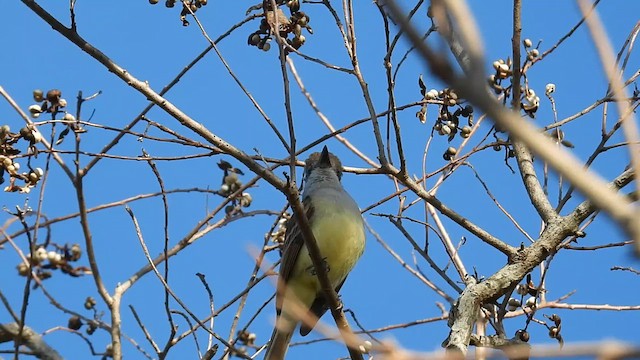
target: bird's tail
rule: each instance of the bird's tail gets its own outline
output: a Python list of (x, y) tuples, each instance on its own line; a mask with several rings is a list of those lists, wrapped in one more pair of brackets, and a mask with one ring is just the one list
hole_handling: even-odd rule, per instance
[(277, 317), (276, 326), (274, 330), (267, 350), (265, 355), (264, 360), (284, 360), (290, 342), (296, 325), (296, 322), (281, 315)]

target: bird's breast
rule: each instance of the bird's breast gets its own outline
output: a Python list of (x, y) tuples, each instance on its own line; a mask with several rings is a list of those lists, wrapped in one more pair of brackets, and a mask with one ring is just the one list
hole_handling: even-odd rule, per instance
[[(313, 204), (314, 212), (310, 224), (322, 256), (325, 268), (332, 285), (336, 286), (345, 279), (347, 275), (352, 269), (364, 251), (365, 239), (363, 221), (358, 208), (350, 198), (325, 197), (320, 199), (314, 199)], [(316, 282), (316, 271), (311, 261), (305, 245), (301, 251), (296, 267), (298, 271), (304, 272), (309, 281)]]

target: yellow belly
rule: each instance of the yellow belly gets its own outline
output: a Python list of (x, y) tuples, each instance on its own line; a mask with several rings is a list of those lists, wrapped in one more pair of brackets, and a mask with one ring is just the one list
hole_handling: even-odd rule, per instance
[[(312, 224), (312, 229), (320, 250), (329, 279), (334, 288), (344, 280), (364, 251), (365, 237), (362, 219), (359, 214), (337, 211), (326, 206), (326, 212), (317, 214)], [(300, 252), (288, 284), (288, 289), (292, 291), (303, 306), (310, 307), (316, 296), (321, 290), (314, 267), (308, 253), (306, 246), (303, 246)], [(317, 205), (316, 209), (321, 208)]]

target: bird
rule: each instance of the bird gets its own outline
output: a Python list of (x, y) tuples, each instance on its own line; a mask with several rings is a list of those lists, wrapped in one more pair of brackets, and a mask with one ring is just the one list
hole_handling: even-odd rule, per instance
[[(354, 199), (346, 192), (341, 183), (342, 167), (340, 160), (324, 146), (321, 152), (312, 153), (305, 162), (303, 179), (302, 202), (310, 226), (319, 248), (326, 272), (332, 287), (338, 292), (343, 285), (348, 275), (364, 252), (365, 242), (364, 222), (359, 208)], [(300, 333), (303, 337), (311, 331), (319, 319), (329, 308), (296, 220), (293, 215), (287, 222), (277, 286), (276, 299), (276, 324), (266, 351), (264, 360), (283, 360), (296, 327), (300, 323)], [(297, 301), (298, 309), (307, 310), (306, 316), (299, 316), (300, 312), (293, 311)]]

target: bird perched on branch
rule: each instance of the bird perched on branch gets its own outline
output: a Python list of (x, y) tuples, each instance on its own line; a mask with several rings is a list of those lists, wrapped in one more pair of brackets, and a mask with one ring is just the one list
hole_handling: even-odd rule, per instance
[[(342, 166), (340, 160), (325, 147), (322, 151), (311, 154), (305, 163), (302, 202), (312, 231), (320, 251), (326, 273), (333, 288), (338, 292), (344, 283), (345, 279), (363, 253), (365, 242), (364, 224), (359, 208), (353, 199), (341, 186)], [(290, 340), (296, 327), (300, 322), (300, 333), (304, 336), (311, 331), (319, 319), (329, 308), (295, 216), (288, 220), (277, 287), (276, 304), (277, 316), (275, 328), (264, 360), (284, 360)]]

